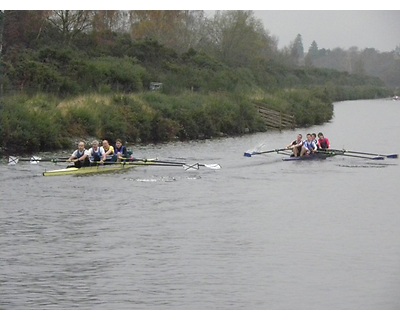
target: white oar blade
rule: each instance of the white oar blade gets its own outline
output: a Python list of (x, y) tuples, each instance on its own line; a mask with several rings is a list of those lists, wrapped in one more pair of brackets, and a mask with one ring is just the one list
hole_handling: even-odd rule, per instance
[(204, 164), (205, 167), (213, 170), (217, 170), (221, 169), (221, 166), (218, 164)]
[(9, 156), (8, 166), (9, 165), (15, 165), (17, 164), (19, 159), (17, 158), (19, 157)]
[(33, 164), (38, 164), (41, 159), (41, 157), (36, 156), (32, 156), (30, 160), (30, 163)]
[(184, 170), (187, 171), (194, 171), (199, 170), (199, 166), (196, 162), (196, 164), (190, 165), (183, 165)]

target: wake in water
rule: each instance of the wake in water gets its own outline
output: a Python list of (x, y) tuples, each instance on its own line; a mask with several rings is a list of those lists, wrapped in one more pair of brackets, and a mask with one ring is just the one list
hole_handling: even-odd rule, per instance
[(125, 180), (139, 182), (149, 183), (166, 182), (176, 182), (180, 180), (197, 180), (202, 178), (199, 176), (184, 176), (180, 177), (168, 176), (160, 176), (160, 177), (140, 178), (125, 178)]
[(384, 168), (392, 165), (396, 165), (398, 164), (388, 163), (365, 163), (363, 164), (338, 164), (339, 167), (354, 168)]

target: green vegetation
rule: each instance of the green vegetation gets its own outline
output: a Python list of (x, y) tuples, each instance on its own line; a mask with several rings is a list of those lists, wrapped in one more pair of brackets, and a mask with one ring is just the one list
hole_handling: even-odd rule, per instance
[(49, 95), (44, 95), (32, 97), (25, 96), (11, 97), (5, 100), (7, 106), (1, 109), (2, 126), (1, 133), (3, 143), (9, 152), (29, 152), (54, 149), (71, 146), (68, 138), (73, 137), (83, 138), (90, 137), (100, 137), (109, 139), (113, 141), (119, 137), (127, 141), (144, 143), (155, 142), (164, 142), (178, 139), (182, 140), (217, 137), (225, 134), (230, 135), (242, 134), (246, 131), (254, 132), (265, 130), (263, 122), (258, 117), (255, 108), (250, 105), (248, 101), (239, 98), (235, 99), (228, 95), (215, 93), (206, 95), (190, 92), (176, 96), (170, 96), (155, 92), (149, 92), (140, 94), (90, 95), (81, 96), (66, 100), (49, 99)]
[[(151, 41), (146, 35), (138, 36), (143, 30), (150, 33), (151, 27), (136, 28), (136, 33), (118, 32), (98, 27), (100, 12), (93, 21), (89, 32), (76, 26), (68, 31), (59, 24), (72, 15), (62, 11), (52, 12), (21, 11), (17, 12), (5, 12), (4, 19), (4, 48), (0, 60), (0, 69), (5, 71), (0, 76), (0, 147), (10, 153), (22, 153), (70, 148), (75, 140), (96, 137), (113, 141), (118, 138), (133, 143), (156, 143), (174, 140), (200, 139), (264, 131), (265, 127), (254, 105), (261, 101), (270, 108), (294, 115), (297, 125), (304, 126), (323, 123), (330, 120), (333, 114), (332, 101), (386, 97), (392, 93), (379, 78), (328, 69), (320, 69), (293, 63), (293, 58), (299, 59), (298, 49), (290, 60), (284, 53), (279, 53), (273, 40), (248, 11), (219, 14), (211, 21), (203, 21), (200, 14), (189, 14), (190, 18), (197, 17), (201, 22), (197, 29), (192, 26), (191, 30), (208, 30), (201, 40), (183, 50), (188, 38), (184, 42), (172, 43), (183, 26), (178, 22), (188, 17), (180, 14), (167, 17), (177, 29), (165, 30), (165, 37), (154, 36)], [(136, 12), (135, 26), (140, 26), (140, 20), (159, 19), (156, 11), (149, 13), (146, 19)], [(148, 91), (152, 81), (164, 83), (161, 91)], [(210, 38), (211, 34), (220, 40)]]

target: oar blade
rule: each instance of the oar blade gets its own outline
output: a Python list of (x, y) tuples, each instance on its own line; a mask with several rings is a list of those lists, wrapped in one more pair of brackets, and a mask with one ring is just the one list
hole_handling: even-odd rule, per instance
[(19, 161), (18, 157), (10, 156), (9, 157), (8, 165), (16, 165), (18, 162)]
[(204, 164), (204, 167), (209, 168), (207, 169), (217, 170), (221, 169), (221, 166), (218, 164)]
[(41, 159), (41, 157), (36, 156), (32, 156), (30, 159), (30, 163), (33, 164), (38, 164)]
[(399, 158), (398, 157), (398, 154), (392, 154), (390, 155), (385, 156), (388, 158), (395, 159)]
[(190, 165), (188, 165), (184, 164), (183, 167), (185, 171), (195, 171), (199, 170), (199, 165), (197, 162), (196, 164)]
[(375, 156), (377, 157), (372, 157), (371, 160), (383, 160), (386, 158), (382, 156)]
[(214, 170), (218, 170), (222, 168), (221, 167), (219, 164), (202, 164), (196, 163), (191, 165), (189, 164), (184, 164), (183, 167), (185, 170), (186, 171), (195, 170), (199, 170), (200, 168), (200, 166), (210, 169)]

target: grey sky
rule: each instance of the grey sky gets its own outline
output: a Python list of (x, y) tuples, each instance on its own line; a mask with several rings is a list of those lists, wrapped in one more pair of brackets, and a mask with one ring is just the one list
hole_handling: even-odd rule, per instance
[(320, 11), (304, 10), (255, 10), (255, 16), (263, 21), (265, 28), (274, 36), (278, 38), (278, 47), (281, 48), (290, 44), (295, 38), (297, 34), (301, 34), (303, 42), (304, 50), (307, 51), (312, 41), (315, 40), (319, 48), (331, 49), (339, 47), (345, 49), (355, 46), (360, 49), (369, 48), (374, 48), (382, 52), (394, 50), (400, 43), (400, 10), (392, 10), (388, 11), (378, 10), (361, 11), (325, 10)]

